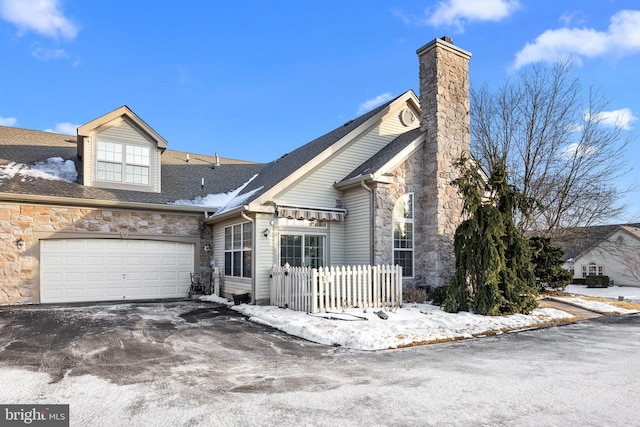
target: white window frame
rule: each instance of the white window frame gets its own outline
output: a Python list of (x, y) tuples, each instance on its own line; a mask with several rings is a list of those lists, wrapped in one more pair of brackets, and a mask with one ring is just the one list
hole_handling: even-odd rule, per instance
[(590, 262), (589, 264), (582, 264), (582, 277), (585, 278), (589, 275), (594, 275), (603, 276), (604, 274), (605, 269), (603, 265), (599, 265), (594, 262)]
[[(301, 266), (314, 267), (312, 268), (324, 267), (327, 263), (327, 235), (323, 233), (319, 233), (296, 231), (284, 231), (279, 234), (278, 244), (278, 248), (280, 264), (284, 264), (287, 263), (292, 266)], [(296, 263), (291, 263), (286, 260), (291, 258), (289, 257), (283, 260), (283, 256), (282, 239), (289, 236), (294, 237), (300, 237), (300, 241), (301, 245), (300, 250), (300, 265)], [(307, 239), (312, 237), (316, 237), (321, 239), (322, 243), (322, 252), (320, 255), (320, 263), (317, 265), (312, 265), (309, 254), (310, 248), (307, 243)]]
[[(134, 144), (99, 138), (96, 145), (96, 159), (95, 180), (98, 182), (125, 185), (148, 187), (152, 185), (152, 167), (154, 154), (151, 147), (139, 144)], [(112, 166), (114, 170), (104, 172), (100, 171), (102, 164)], [(119, 173), (119, 179), (109, 179), (108, 174)], [(146, 174), (140, 172), (146, 170)], [(136, 179), (136, 177), (141, 177), (141, 179)]]
[[(402, 195), (395, 204), (392, 214), (392, 243), (393, 265), (403, 265), (403, 277), (410, 278), (414, 277), (415, 273), (415, 212), (414, 193), (410, 192)], [(397, 256), (401, 253), (410, 253), (410, 258), (404, 259), (410, 259), (411, 265), (410, 272), (407, 272), (405, 266), (399, 262)], [(405, 239), (396, 239), (396, 225), (404, 226), (405, 230), (410, 228), (410, 237)], [(407, 203), (410, 209), (404, 209), (404, 214), (400, 218), (398, 209), (401, 203)], [(401, 242), (405, 242), (411, 247), (401, 247), (397, 244)]]
[(249, 222), (244, 222), (224, 227), (224, 275), (231, 277), (252, 278), (253, 244), (254, 240), (252, 224)]

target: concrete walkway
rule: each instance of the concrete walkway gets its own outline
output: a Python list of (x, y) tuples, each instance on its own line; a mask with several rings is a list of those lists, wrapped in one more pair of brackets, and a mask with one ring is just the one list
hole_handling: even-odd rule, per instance
[(539, 302), (542, 307), (546, 307), (555, 308), (569, 313), (581, 319), (589, 319), (593, 318), (602, 317), (603, 314), (580, 307), (572, 304), (560, 301), (558, 299), (546, 298), (539, 301)]

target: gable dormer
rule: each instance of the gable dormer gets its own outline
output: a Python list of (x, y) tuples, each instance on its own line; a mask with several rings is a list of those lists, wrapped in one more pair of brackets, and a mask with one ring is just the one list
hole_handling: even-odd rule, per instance
[(83, 186), (161, 193), (161, 154), (167, 147), (167, 141), (141, 119), (125, 105), (78, 128), (77, 132), (78, 154), (83, 163)]

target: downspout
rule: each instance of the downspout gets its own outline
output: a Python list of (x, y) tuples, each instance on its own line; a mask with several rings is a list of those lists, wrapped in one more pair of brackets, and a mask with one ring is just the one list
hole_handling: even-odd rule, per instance
[(371, 217), (369, 233), (369, 237), (370, 245), (369, 243), (370, 253), (370, 265), (374, 265), (374, 230), (375, 226), (374, 223), (375, 215), (374, 211), (375, 207), (374, 194), (372, 189), (366, 185), (364, 180), (360, 181), (362, 187), (370, 193), (370, 211)]
[(256, 238), (255, 221), (245, 214), (246, 211), (241, 211), (240, 215), (244, 219), (248, 221), (252, 224), (253, 233), (251, 234), (254, 236), (253, 243), (251, 261), (252, 265), (251, 267), (252, 271), (251, 286), (251, 295), (252, 301), (250, 303), (255, 304), (256, 298), (256, 279), (255, 274), (256, 270), (255, 268), (256, 256), (254, 256), (256, 252), (257, 236)]

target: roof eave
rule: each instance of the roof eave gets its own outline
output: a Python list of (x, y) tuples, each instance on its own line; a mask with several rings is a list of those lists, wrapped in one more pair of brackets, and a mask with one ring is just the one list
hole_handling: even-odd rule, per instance
[(128, 106), (124, 105), (77, 128), (77, 136), (89, 136), (93, 130), (107, 123), (120, 117), (126, 116), (131, 120), (146, 133), (157, 142), (159, 148), (166, 149), (168, 145), (167, 141), (150, 126), (129, 108)]
[(24, 202), (43, 205), (55, 205), (72, 206), (95, 207), (133, 209), (173, 212), (186, 212), (201, 213), (205, 214), (215, 209), (201, 206), (182, 205), (178, 205), (154, 203), (126, 202), (115, 200), (102, 200), (96, 199), (76, 198), (53, 196), (47, 196), (26, 194), (4, 193), (0, 193), (0, 201), (5, 202), (20, 203)]

